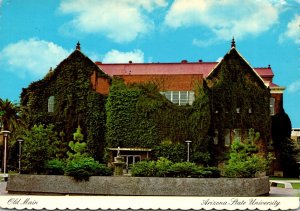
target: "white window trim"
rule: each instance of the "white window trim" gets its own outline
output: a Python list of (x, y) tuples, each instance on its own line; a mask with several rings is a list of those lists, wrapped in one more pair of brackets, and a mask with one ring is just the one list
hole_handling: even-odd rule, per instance
[[(165, 91), (163, 92), (159, 92), (166, 97), (167, 93), (170, 94), (170, 99), (166, 98), (169, 100), (173, 103), (179, 105), (181, 106), (182, 105), (192, 105), (192, 103), (193, 103), (195, 99), (195, 95), (194, 91)], [(178, 92), (178, 104), (177, 102), (175, 103), (174, 100), (174, 93), (177, 92)], [(184, 93), (186, 97), (186, 98), (185, 102), (182, 102), (181, 95), (182, 94)]]
[(55, 98), (54, 96), (50, 96), (48, 99), (48, 112), (50, 113), (54, 112)]
[(271, 97), (270, 100), (270, 115), (275, 115), (275, 103), (276, 99), (273, 97)]

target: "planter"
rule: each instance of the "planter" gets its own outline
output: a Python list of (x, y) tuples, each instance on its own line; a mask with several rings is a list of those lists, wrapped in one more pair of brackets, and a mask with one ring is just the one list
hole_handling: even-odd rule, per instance
[(66, 176), (44, 175), (11, 175), (8, 180), (7, 189), (8, 193), (27, 194), (73, 195), (111, 195), (144, 196), (217, 196), (215, 197), (226, 196), (230, 197), (234, 196), (253, 197), (268, 194), (270, 189), (269, 181), (269, 177), (251, 178), (170, 178), (148, 177), (116, 177), (96, 176), (90, 177), (89, 181), (77, 182), (71, 177)]

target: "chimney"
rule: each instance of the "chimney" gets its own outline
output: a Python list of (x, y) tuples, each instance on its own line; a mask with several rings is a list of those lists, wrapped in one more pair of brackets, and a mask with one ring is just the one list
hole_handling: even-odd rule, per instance
[(79, 50), (80, 52), (81, 49), (79, 41), (78, 41), (76, 46), (76, 50)]
[(186, 60), (182, 60), (181, 63), (188, 63), (188, 61)]

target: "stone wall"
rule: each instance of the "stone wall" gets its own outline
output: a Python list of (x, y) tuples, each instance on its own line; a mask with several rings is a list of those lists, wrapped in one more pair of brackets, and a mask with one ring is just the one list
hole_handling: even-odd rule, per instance
[(49, 194), (53, 195), (60, 194), (65, 195), (70, 194), (79, 195), (132, 195), (136, 196), (140, 195), (147, 196), (216, 196), (238, 196), (251, 197), (268, 194), (270, 189), (269, 181), (269, 177), (253, 178), (169, 178), (147, 177), (90, 177), (89, 181), (77, 182), (71, 177), (65, 176), (43, 175), (11, 175), (8, 180), (7, 189), (8, 193), (27, 194)]

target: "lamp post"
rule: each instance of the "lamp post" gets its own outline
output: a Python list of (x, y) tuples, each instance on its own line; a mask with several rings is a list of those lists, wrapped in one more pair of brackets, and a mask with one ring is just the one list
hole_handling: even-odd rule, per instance
[(23, 140), (22, 139), (18, 139), (20, 140), (17, 140), (19, 144), (19, 162), (18, 160), (19, 168), (19, 175), (21, 172), (21, 155), (22, 155), (21, 151), (22, 153), (21, 149)]
[(7, 170), (7, 148), (8, 136), (11, 132), (7, 130), (3, 130), (2, 129), (1, 134), (3, 134), (4, 140), (4, 149), (3, 164), (3, 173), (4, 181), (7, 181), (7, 177), (8, 177), (6, 170)]
[(184, 142), (188, 143), (187, 144), (187, 162), (191, 161), (190, 160), (190, 143), (193, 141), (188, 140)]

